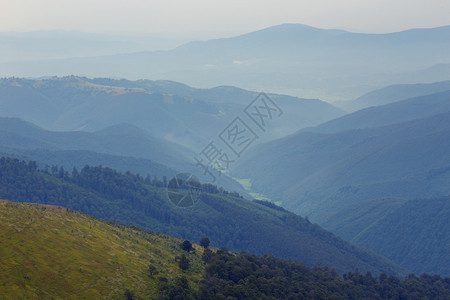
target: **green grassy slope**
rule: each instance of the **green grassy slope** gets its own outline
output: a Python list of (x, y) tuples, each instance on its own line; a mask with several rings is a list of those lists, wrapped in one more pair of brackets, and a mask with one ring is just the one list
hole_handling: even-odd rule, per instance
[[(134, 292), (137, 297), (148, 298), (156, 294), (158, 277), (166, 277), (170, 280), (183, 275), (174, 258), (187, 253), (179, 248), (181, 240), (171, 237), (138, 229), (104, 222), (78, 212), (59, 207), (24, 203), (16, 203), (0, 199), (0, 299), (40, 299), (44, 298), (67, 299), (122, 299), (126, 289)], [(196, 254), (187, 254), (192, 266), (185, 273), (192, 287), (197, 287), (203, 272), (203, 265), (200, 259), (201, 250), (196, 246)], [(151, 263), (158, 269), (159, 275), (150, 278), (148, 268)]]

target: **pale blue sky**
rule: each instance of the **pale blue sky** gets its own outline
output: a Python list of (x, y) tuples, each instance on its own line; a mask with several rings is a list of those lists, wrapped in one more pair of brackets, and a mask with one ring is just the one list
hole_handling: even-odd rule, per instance
[(210, 38), (234, 35), (247, 32), (282, 23), (300, 23), (322, 28), (337, 28), (360, 32), (389, 32), (420, 27), (435, 27), (450, 24), (450, 1), (444, 0), (277, 0), (148, 0), (0, 0), (0, 31), (17, 31), (50, 30), (56, 29), (119, 34), (140, 34), (175, 37)]

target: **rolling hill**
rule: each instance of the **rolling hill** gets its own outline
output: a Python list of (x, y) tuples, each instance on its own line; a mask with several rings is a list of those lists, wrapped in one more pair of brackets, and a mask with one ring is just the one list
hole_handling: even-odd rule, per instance
[(15, 118), (0, 118), (0, 133), (2, 137), (0, 140), (0, 146), (10, 148), (34, 150), (36, 149), (59, 150), (82, 150), (121, 156), (125, 156), (149, 159), (159, 163), (164, 164), (176, 169), (187, 169), (190, 164), (191, 158), (194, 154), (189, 150), (179, 145), (169, 142), (165, 140), (153, 137), (145, 131), (131, 125), (123, 124), (109, 127), (97, 132), (69, 131), (65, 132), (59, 131), (47, 131), (31, 123)]

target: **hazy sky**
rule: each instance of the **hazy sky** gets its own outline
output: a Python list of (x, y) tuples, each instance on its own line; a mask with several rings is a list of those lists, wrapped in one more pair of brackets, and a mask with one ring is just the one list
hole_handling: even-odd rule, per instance
[(362, 32), (389, 32), (420, 27), (435, 27), (450, 24), (450, 0), (277, 0), (178, 0), (43, 0), (0, 0), (0, 31), (21, 31), (61, 29), (103, 33), (163, 35), (174, 37), (212, 38), (243, 33), (282, 23), (300, 23), (322, 28), (336, 28)]

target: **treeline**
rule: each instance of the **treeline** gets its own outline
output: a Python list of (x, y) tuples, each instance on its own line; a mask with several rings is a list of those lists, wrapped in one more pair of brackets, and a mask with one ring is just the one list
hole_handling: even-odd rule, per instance
[[(46, 166), (39, 170), (35, 161), (23, 161), (15, 158), (1, 157), (0, 162), (0, 196), (16, 201), (60, 205), (75, 209), (98, 217), (110, 219), (110, 214), (103, 206), (104, 200), (119, 200), (118, 205), (138, 209), (147, 214), (161, 216), (167, 209), (158, 209), (156, 203), (162, 201), (164, 190), (159, 188), (165, 187), (169, 184), (165, 175), (160, 180), (156, 175), (152, 177), (148, 174), (146, 177), (128, 172), (122, 173), (107, 167), (87, 165), (79, 171), (75, 167), (70, 173), (62, 167), (54, 166)], [(236, 192), (229, 192), (220, 187), (207, 183), (201, 185), (203, 192), (211, 194), (223, 194), (243, 198)], [(51, 180), (46, 175), (60, 179), (59, 181)]]
[(205, 274), (198, 290), (191, 289), (184, 278), (179, 278), (170, 284), (164, 277), (160, 283), (160, 293), (155, 299), (199, 299), (203, 300), (218, 299), (342, 299), (448, 299), (450, 295), (450, 278), (442, 278), (437, 275), (424, 274), (418, 277), (412, 274), (403, 280), (383, 273), (375, 277), (370, 273), (362, 274), (357, 271), (341, 275), (334, 270), (326, 267), (319, 267), (309, 268), (300, 263), (275, 258), (269, 254), (259, 258), (244, 251), (238, 254), (230, 252), (223, 248), (215, 253), (206, 248), (203, 258), (205, 262)]
[(342, 276), (334, 270), (326, 267), (307, 268), (303, 264), (275, 258), (270, 255), (259, 257), (243, 252), (237, 255), (222, 250), (213, 255), (207, 263), (205, 276), (200, 288), (199, 299), (447, 299), (450, 295), (450, 278), (442, 278), (436, 275), (432, 276), (424, 274), (419, 277), (412, 274), (403, 280), (382, 273), (378, 276), (374, 276), (370, 273), (362, 274), (357, 271), (348, 273)]
[[(16, 165), (25, 163), (33, 166), (34, 167), (28, 170), (35, 171), (40, 171), (47, 174), (50, 174), (59, 178), (70, 179), (76, 183), (82, 183), (91, 182), (84, 187), (95, 187), (95, 184), (101, 183), (100, 181), (94, 182), (89, 179), (96, 179), (100, 175), (106, 179), (110, 179), (119, 175), (123, 175), (132, 182), (137, 182), (156, 187), (168, 187), (168, 180), (166, 176), (162, 176), (161, 180), (156, 174), (152, 177), (149, 173), (144, 177), (139, 174), (134, 174), (129, 171), (122, 173), (107, 167), (86, 165), (80, 172), (75, 166), (70, 173), (61, 166), (54, 165), (52, 166), (45, 165), (43, 169), (38, 169), (35, 161), (26, 162), (11, 158), (6, 157), (2, 157), (5, 163)], [(203, 192), (214, 194), (224, 194), (242, 198), (238, 192), (230, 192), (218, 186), (208, 183), (204, 183), (200, 186)], [(107, 172), (106, 176), (102, 175)]]

